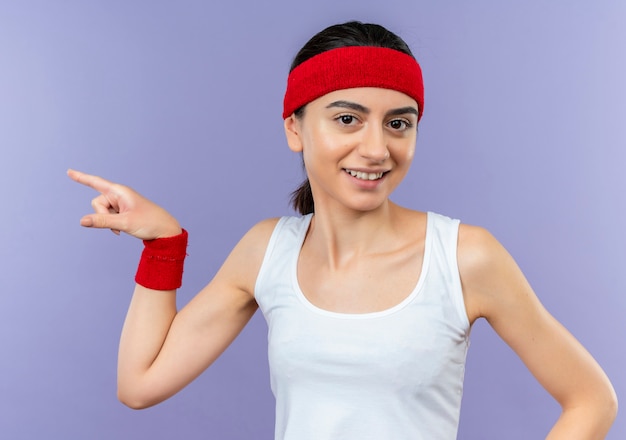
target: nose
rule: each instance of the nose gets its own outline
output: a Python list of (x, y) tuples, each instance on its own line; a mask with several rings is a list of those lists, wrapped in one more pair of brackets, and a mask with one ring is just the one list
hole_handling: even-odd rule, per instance
[(363, 135), (359, 143), (357, 150), (360, 156), (374, 162), (381, 163), (389, 157), (389, 151), (387, 145), (387, 141), (383, 127), (376, 124), (371, 124), (363, 131)]

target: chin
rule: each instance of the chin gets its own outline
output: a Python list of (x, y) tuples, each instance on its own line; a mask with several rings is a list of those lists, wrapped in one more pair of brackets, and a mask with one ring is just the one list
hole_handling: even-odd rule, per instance
[(375, 201), (364, 201), (361, 203), (353, 203), (346, 205), (347, 208), (356, 211), (360, 212), (365, 213), (376, 211), (383, 208), (387, 204), (388, 200), (386, 199), (382, 201), (379, 200)]

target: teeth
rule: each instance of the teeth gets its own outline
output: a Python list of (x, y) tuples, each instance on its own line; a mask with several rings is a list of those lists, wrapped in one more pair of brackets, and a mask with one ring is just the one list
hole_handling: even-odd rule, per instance
[(362, 180), (375, 180), (379, 179), (383, 176), (384, 172), (376, 173), (369, 173), (357, 171), (346, 169), (347, 172), (354, 177), (355, 177)]

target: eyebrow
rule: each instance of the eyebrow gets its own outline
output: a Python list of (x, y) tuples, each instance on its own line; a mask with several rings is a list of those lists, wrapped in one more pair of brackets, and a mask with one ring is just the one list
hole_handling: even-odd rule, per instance
[[(326, 106), (327, 109), (335, 107), (350, 109), (361, 113), (368, 114), (371, 112), (370, 109), (360, 104), (349, 101), (339, 100), (340, 101), (335, 101)], [(386, 113), (386, 116), (394, 116), (406, 114), (413, 114), (418, 116), (418, 111), (415, 107), (411, 106), (407, 106), (399, 108), (390, 110)]]

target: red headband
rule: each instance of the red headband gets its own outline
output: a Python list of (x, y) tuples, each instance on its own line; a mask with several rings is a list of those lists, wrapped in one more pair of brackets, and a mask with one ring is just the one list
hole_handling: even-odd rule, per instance
[(417, 101), (418, 105), (418, 121), (422, 116), (424, 104), (424, 90), (421, 70), (419, 65), (413, 57), (397, 50), (387, 48), (367, 46), (348, 46), (327, 51), (310, 58), (292, 70), (288, 77), (287, 88), (284, 99), (283, 119), (289, 117), (295, 110), (324, 95), (336, 90), (360, 87), (374, 87), (391, 89), (404, 93)]

